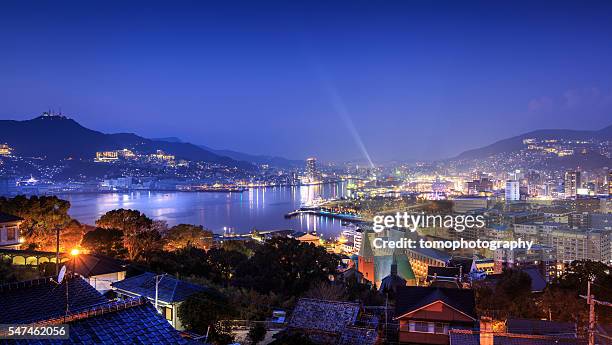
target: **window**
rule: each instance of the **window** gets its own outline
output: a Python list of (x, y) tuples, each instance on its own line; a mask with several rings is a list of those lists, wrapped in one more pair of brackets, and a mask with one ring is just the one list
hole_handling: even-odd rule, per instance
[(13, 241), (17, 238), (16, 237), (17, 228), (7, 228), (7, 241)]
[(172, 310), (173, 312), (172, 308), (168, 307), (163, 307), (163, 314), (166, 320), (171, 321), (172, 321), (173, 318), (172, 317), (173, 315)]
[(449, 325), (444, 323), (424, 322), (418, 321), (409, 321), (407, 330), (411, 332), (427, 333), (444, 334), (448, 334)]

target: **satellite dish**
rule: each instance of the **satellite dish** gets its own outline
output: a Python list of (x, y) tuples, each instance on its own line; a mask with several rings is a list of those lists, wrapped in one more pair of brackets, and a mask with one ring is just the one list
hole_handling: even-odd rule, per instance
[(64, 278), (66, 271), (66, 265), (64, 265), (60, 270), (59, 274), (58, 275), (57, 280), (58, 284), (61, 284)]

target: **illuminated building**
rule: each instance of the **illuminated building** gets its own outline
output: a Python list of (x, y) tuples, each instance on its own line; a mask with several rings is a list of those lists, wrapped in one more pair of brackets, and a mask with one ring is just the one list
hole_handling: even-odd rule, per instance
[(486, 177), (483, 177), (478, 180), (475, 180), (467, 183), (468, 185), (468, 194), (473, 195), (481, 195), (479, 194), (484, 193), (491, 192), (493, 189), (493, 183), (490, 179)]
[(176, 158), (174, 157), (176, 156), (168, 154), (161, 150), (157, 150), (155, 154), (151, 154), (149, 158), (154, 159), (160, 161), (172, 161)]
[(135, 153), (132, 151), (128, 149), (121, 149), (123, 150), (118, 150), (117, 153), (120, 158), (127, 159), (132, 159), (136, 157)]
[(12, 148), (7, 144), (0, 144), (0, 156), (10, 156), (12, 151)]
[(518, 181), (514, 180), (508, 180), (507, 182), (506, 180), (505, 193), (505, 198), (507, 202), (512, 201), (519, 201), (520, 199), (520, 186)]
[(96, 157), (95, 161), (98, 162), (111, 162), (119, 160), (117, 151), (103, 151), (101, 152), (96, 152)]
[(565, 180), (564, 178), (565, 185), (564, 189), (566, 198), (576, 197), (578, 190), (581, 186), (580, 171), (567, 171), (565, 174)]
[(535, 244), (529, 250), (525, 248), (508, 249), (500, 248), (494, 251), (494, 266), (493, 270), (495, 274), (502, 273), (504, 268), (516, 268), (537, 267), (548, 282), (556, 276), (556, 252), (554, 248), (547, 246)]
[(608, 193), (611, 197), (612, 195), (612, 171), (611, 169), (608, 173), (607, 181), (608, 185)]
[(316, 165), (316, 158), (312, 157), (311, 157), (306, 160), (306, 177), (308, 178), (309, 182), (316, 182), (318, 179), (318, 173)]

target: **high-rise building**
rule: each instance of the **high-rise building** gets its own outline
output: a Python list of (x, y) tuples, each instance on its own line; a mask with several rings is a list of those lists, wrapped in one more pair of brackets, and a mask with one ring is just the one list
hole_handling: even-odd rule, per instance
[(612, 171), (611, 169), (608, 173), (607, 184), (608, 182), (608, 193), (611, 197), (612, 195)]
[(581, 177), (579, 171), (567, 171), (565, 174), (565, 185), (564, 190), (566, 198), (576, 197), (578, 188), (580, 188), (581, 184)]
[(508, 180), (507, 182), (506, 180), (505, 193), (505, 198), (507, 202), (510, 201), (519, 201), (520, 199), (520, 186), (519, 181), (515, 180)]
[(318, 177), (318, 173), (316, 165), (316, 158), (312, 157), (306, 159), (306, 176), (309, 180), (309, 182), (313, 182), (317, 181)]

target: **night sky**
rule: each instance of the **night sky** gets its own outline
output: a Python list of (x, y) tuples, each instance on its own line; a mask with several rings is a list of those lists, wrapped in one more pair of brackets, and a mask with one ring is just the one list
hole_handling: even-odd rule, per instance
[(329, 160), (363, 159), (359, 138), (374, 161), (445, 158), (507, 137), (542, 128), (598, 129), (612, 124), (612, 1), (537, 2), (499, 1), (470, 2), (460, 1), (291, 1), (280, 2), (186, 1), (97, 1), (4, 1), (0, 3), (0, 119), (29, 119), (50, 108), (59, 109), (85, 126), (105, 132), (133, 132), (146, 137), (176, 136), (194, 143), (252, 153), (299, 158), (312, 155)]

